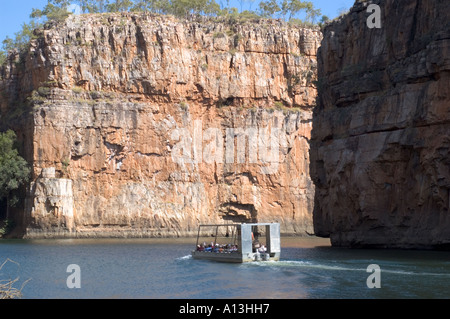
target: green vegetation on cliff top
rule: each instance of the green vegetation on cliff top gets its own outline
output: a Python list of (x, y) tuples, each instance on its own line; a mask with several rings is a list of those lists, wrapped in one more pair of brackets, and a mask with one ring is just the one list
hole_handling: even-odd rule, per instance
[[(183, 18), (194, 16), (223, 17), (238, 21), (255, 18), (268, 18), (281, 19), (290, 23), (306, 26), (313, 26), (321, 15), (321, 10), (315, 8), (312, 2), (299, 0), (264, 0), (259, 3), (259, 7), (255, 10), (239, 10), (235, 7), (231, 7), (228, 0), (226, 5), (220, 5), (214, 0), (48, 0), (47, 5), (42, 9), (33, 9), (30, 15), (31, 21), (22, 25), (22, 30), (16, 33), (14, 39), (8, 38), (4, 39), (0, 51), (0, 65), (4, 64), (9, 51), (16, 50), (20, 52), (24, 51), (30, 42), (37, 34), (35, 30), (43, 27), (47, 21), (62, 21), (72, 14), (69, 10), (77, 5), (78, 13), (85, 14), (90, 13), (127, 12), (147, 12), (159, 14), (168, 14)], [(322, 15), (319, 25), (328, 21), (328, 17)]]

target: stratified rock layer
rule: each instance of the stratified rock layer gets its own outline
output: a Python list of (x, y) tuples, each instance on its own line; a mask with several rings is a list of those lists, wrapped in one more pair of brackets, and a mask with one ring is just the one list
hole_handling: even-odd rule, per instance
[(370, 14), (366, 12), (368, 3), (356, 3), (348, 15), (326, 27), (322, 44), (318, 54), (319, 92), (318, 105), (314, 112), (311, 152), (311, 173), (316, 187), (314, 217), (315, 234), (331, 238), (333, 246), (417, 247), (447, 247), (450, 243), (450, 153), (450, 5), (448, 1), (391, 0), (372, 2), (381, 6), (382, 29), (368, 29), (366, 21)]
[[(39, 39), (33, 42), (29, 53), (20, 61), (7, 65), (3, 72), (1, 110), (11, 117), (13, 102), (26, 95), (31, 106), (17, 121), (29, 120), (27, 129), (18, 127), (25, 154), (33, 166), (34, 174), (25, 207), (26, 237), (60, 236), (83, 237), (108, 236), (180, 236), (196, 234), (199, 223), (246, 222), (280, 222), (282, 233), (301, 234), (312, 233), (312, 216), (314, 188), (309, 176), (309, 144), (313, 107), (315, 103), (316, 52), (321, 39), (320, 31), (290, 27), (275, 21), (241, 24), (215, 23), (208, 20), (181, 22), (171, 17), (124, 13), (120, 14), (71, 16), (63, 24), (44, 30)], [(45, 177), (47, 169), (55, 168), (55, 177)]]

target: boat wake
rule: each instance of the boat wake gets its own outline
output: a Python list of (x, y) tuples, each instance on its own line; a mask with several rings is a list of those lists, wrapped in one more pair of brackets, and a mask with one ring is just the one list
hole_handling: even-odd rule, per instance
[[(311, 261), (293, 260), (281, 260), (279, 261), (258, 261), (239, 264), (239, 267), (265, 267), (274, 269), (291, 268), (295, 268), (312, 269), (332, 271), (340, 271), (363, 272), (367, 272), (367, 267), (360, 264), (353, 267), (345, 265), (339, 265), (320, 263)], [(381, 265), (381, 273), (408, 276), (439, 276), (447, 278), (450, 278), (450, 273), (428, 272), (416, 272), (398, 269), (387, 269)], [(192, 260), (192, 255), (187, 255), (176, 259), (178, 261)]]
[(281, 260), (279, 261), (257, 262), (250, 263), (252, 265), (262, 267), (278, 267), (282, 268), (287, 267), (310, 268), (314, 268), (326, 270), (347, 271), (366, 271), (366, 269), (358, 268), (354, 268), (338, 266), (322, 264), (319, 264), (307, 261), (285, 260)]
[(175, 259), (180, 261), (183, 260), (187, 260), (192, 259), (192, 255), (188, 255), (181, 257)]
[[(302, 268), (317, 269), (333, 271), (350, 271), (367, 272), (367, 268), (352, 267), (342, 266), (340, 265), (322, 264), (309, 261), (289, 260), (282, 260), (278, 261), (255, 262), (246, 264), (244, 265), (246, 266), (267, 267), (280, 268), (295, 267)], [(386, 269), (381, 265), (381, 273), (384, 273), (400, 275), (427, 276), (437, 276), (450, 277), (450, 273), (417, 272), (401, 270)]]

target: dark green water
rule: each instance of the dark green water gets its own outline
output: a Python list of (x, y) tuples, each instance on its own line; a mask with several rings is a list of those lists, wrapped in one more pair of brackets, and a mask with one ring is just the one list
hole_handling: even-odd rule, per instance
[[(322, 240), (282, 238), (282, 260), (278, 262), (265, 262), (246, 264), (231, 264), (192, 260), (189, 254), (196, 240), (157, 240), (153, 239), (131, 240), (78, 240), (0, 241), (0, 263), (9, 258), (18, 264), (7, 263), (0, 272), (0, 280), (20, 277), (17, 287), (27, 279), (31, 279), (22, 290), (23, 298), (145, 298), (183, 299), (294, 298), (450, 298), (450, 253), (430, 251), (366, 250), (331, 248)], [(80, 266), (80, 280), (81, 288), (69, 289), (66, 280), (72, 274), (66, 270), (71, 263)], [(372, 273), (367, 272), (367, 267), (372, 264), (378, 264), (381, 270), (379, 278), (380, 288), (368, 288), (366, 281)]]

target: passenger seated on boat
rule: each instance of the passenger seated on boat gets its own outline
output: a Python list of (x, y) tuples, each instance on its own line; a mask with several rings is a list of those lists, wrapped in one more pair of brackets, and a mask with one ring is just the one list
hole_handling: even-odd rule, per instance
[(260, 253), (264, 253), (268, 250), (267, 249), (264, 245), (260, 245), (262, 246), (258, 248), (258, 252)]
[(254, 240), (252, 244), (253, 252), (255, 252), (260, 248), (260, 244), (258, 240)]

